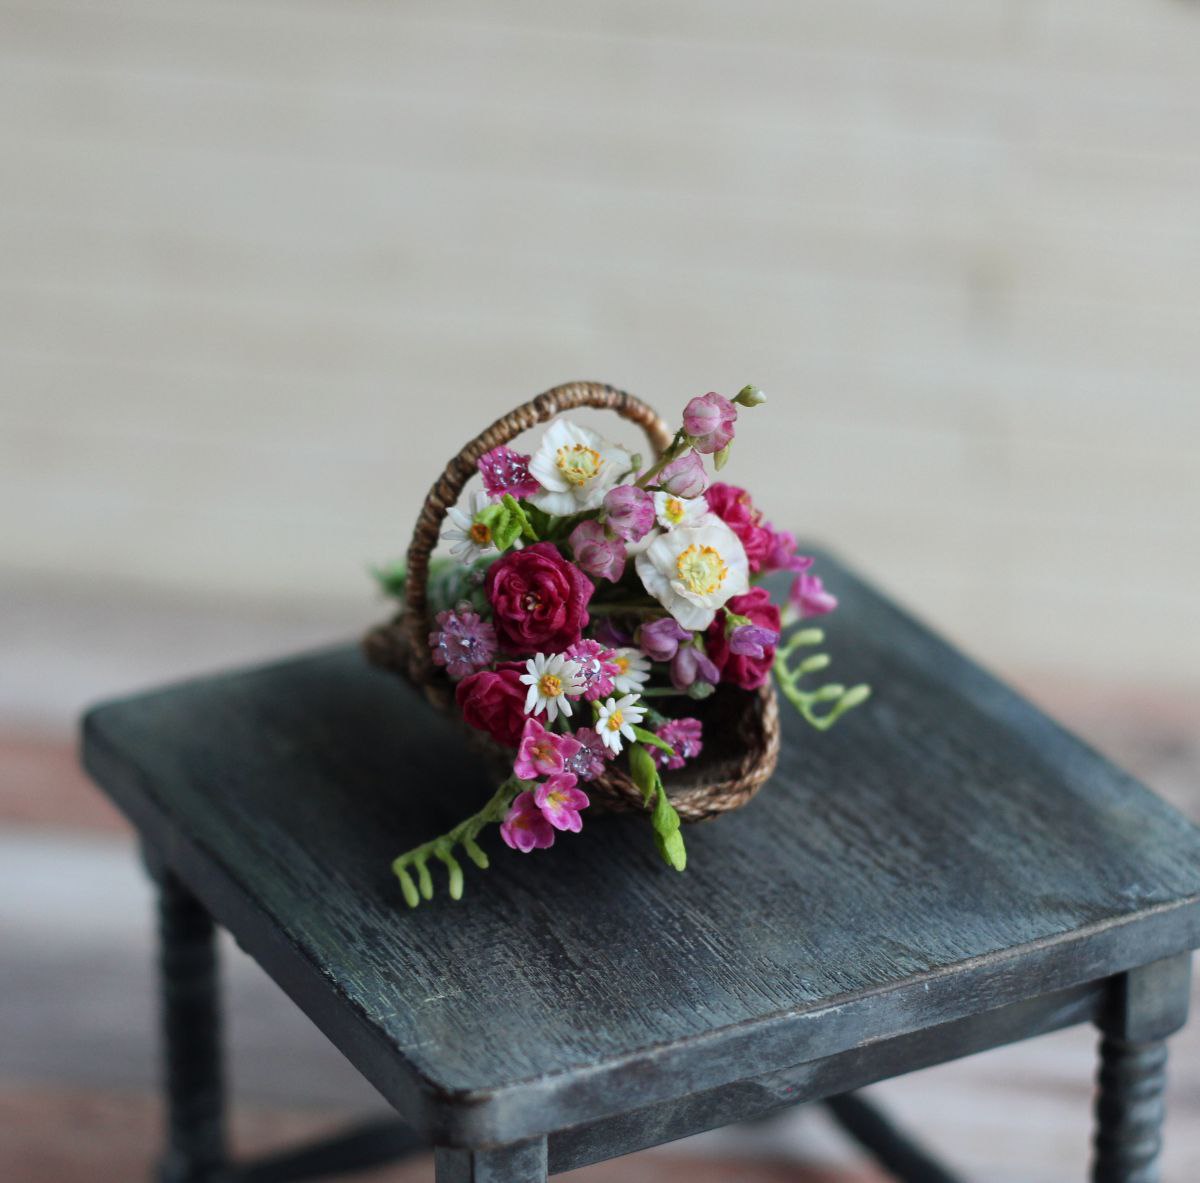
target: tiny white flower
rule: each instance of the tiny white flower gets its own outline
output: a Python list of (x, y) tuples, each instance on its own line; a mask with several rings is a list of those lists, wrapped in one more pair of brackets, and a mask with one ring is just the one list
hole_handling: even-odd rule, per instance
[(689, 499), (678, 497), (663, 491), (659, 491), (653, 494), (657, 521), (666, 531), (677, 527), (698, 525), (709, 516), (708, 504), (704, 496)]
[(659, 534), (647, 549), (635, 557), (636, 570), (645, 588), (687, 630), (702, 631), (711, 624), (717, 610), (732, 597), (745, 593), (749, 587), (748, 560), (741, 542), (729, 526), (713, 514), (696, 525), (682, 526)]
[(451, 525), (442, 531), (442, 540), (456, 543), (451, 548), (451, 554), (466, 564), (470, 564), (482, 554), (495, 548), (490, 529), (482, 523), (475, 523), (475, 516), (492, 503), (485, 490), (477, 490), (470, 498), (467, 511), (459, 506), (451, 506), (446, 513)]
[(532, 495), (528, 499), (532, 504), (550, 514), (566, 516), (599, 506), (608, 490), (614, 487), (629, 470), (631, 458), (627, 451), (607, 441), (597, 433), (564, 420), (555, 420), (547, 430), (529, 465), (531, 474), (543, 487), (543, 491)]
[(524, 708), (526, 714), (536, 715), (545, 711), (549, 723), (553, 723), (560, 712), (568, 718), (574, 713), (568, 697), (582, 694), (585, 684), (580, 664), (562, 654), (547, 655), (540, 653), (526, 661), (527, 673), (520, 676), (520, 681), (529, 687)]
[(620, 648), (613, 651), (611, 659), (618, 667), (618, 672), (613, 679), (614, 689), (623, 694), (629, 693), (640, 694), (644, 685), (650, 679), (651, 667), (650, 660), (636, 648)]
[(622, 749), (622, 737), (632, 742), (637, 739), (633, 727), (642, 724), (646, 708), (640, 703), (637, 694), (627, 694), (619, 699), (609, 698), (599, 709), (595, 728), (605, 746), (618, 755)]

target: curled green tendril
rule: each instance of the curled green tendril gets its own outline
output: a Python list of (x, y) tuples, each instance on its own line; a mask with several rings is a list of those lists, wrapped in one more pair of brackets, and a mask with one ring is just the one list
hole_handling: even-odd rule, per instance
[(485, 827), (502, 821), (515, 797), (529, 785), (518, 778), (512, 776), (502, 784), (483, 808), (458, 824), (446, 833), (397, 857), (392, 864), (406, 902), (411, 909), (417, 907), (422, 899), (431, 900), (435, 889), (428, 864), (432, 858), (440, 861), (446, 868), (448, 893), (454, 901), (462, 898), (465, 880), (463, 868), (453, 852), (457, 845), (480, 870), (489, 866), (488, 856), (475, 840)]
[[(827, 654), (814, 654), (797, 661), (792, 660), (803, 647), (821, 644), (825, 638), (822, 630), (812, 628), (798, 630), (777, 651), (774, 664), (774, 671), (782, 693), (812, 727), (824, 731), (832, 727), (843, 714), (867, 701), (872, 689), (864, 683), (848, 688), (838, 683), (829, 683), (812, 690), (802, 689), (799, 684), (803, 678), (829, 667), (830, 659)], [(833, 704), (826, 709), (818, 712), (817, 708), (826, 704)]]

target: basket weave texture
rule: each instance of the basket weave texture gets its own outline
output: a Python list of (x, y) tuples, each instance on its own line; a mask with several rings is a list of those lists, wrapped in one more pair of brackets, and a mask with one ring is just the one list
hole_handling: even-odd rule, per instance
[[(667, 447), (673, 437), (665, 422), (650, 406), (628, 393), (598, 382), (573, 382), (553, 388), (503, 416), (467, 444), (453, 457), (428, 493), (417, 520), (408, 551), (404, 609), (391, 620), (371, 630), (363, 640), (364, 653), (373, 664), (400, 673), (422, 690), (429, 702), (442, 711), (456, 712), (453, 681), (432, 660), (427, 639), (434, 626), (428, 598), (430, 559), (448, 509), (455, 505), (484, 454), (562, 413), (584, 407), (612, 410), (642, 429), (656, 457)], [(773, 773), (778, 757), (780, 739), (778, 702), (772, 681), (753, 693), (724, 686), (708, 699), (689, 704), (689, 712), (703, 718), (705, 742), (703, 753), (684, 770), (664, 774), (665, 789), (683, 821), (702, 820), (744, 805)], [(605, 773), (585, 786), (594, 808), (605, 811), (642, 811), (643, 795), (618, 761), (607, 765)], [(496, 756), (505, 751), (464, 723), (464, 728)]]

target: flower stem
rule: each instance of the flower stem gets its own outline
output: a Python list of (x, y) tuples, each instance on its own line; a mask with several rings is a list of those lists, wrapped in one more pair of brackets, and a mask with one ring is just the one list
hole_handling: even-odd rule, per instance
[(689, 438), (682, 428), (676, 434), (672, 442), (668, 447), (649, 469), (638, 478), (636, 485), (641, 488), (648, 488), (658, 474), (670, 463), (683, 453), (689, 445)]

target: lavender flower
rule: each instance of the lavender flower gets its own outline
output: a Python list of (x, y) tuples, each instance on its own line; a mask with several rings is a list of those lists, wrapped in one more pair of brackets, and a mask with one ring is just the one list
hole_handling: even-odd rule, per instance
[(679, 648), (672, 662), (670, 672), (671, 682), (676, 689), (687, 690), (697, 681), (715, 685), (720, 681), (720, 672), (703, 649), (695, 645), (684, 645)]
[(655, 523), (655, 507), (653, 499), (647, 492), (633, 485), (622, 485), (609, 490), (605, 496), (603, 504), (607, 514), (606, 523), (612, 531), (627, 542), (639, 542), (649, 531)]
[(702, 750), (702, 725), (699, 719), (688, 717), (668, 721), (656, 730), (657, 736), (674, 747), (674, 754), (670, 755), (656, 747), (651, 748), (651, 755), (658, 767), (674, 770), (684, 767), (686, 761), (699, 755)]
[(496, 656), (497, 638), (492, 624), (482, 619), (467, 601), (462, 601), (452, 610), (445, 610), (436, 616), (437, 629), (429, 634), (428, 642), (434, 664), (445, 667), (448, 675), (454, 682), (490, 665)]
[(609, 536), (604, 526), (594, 520), (585, 520), (572, 531), (569, 540), (577, 565), (587, 574), (596, 578), (605, 578), (615, 582), (619, 581), (624, 572), (626, 557), (625, 545), (618, 539)]
[(761, 659), (766, 656), (767, 650), (775, 647), (779, 638), (779, 633), (772, 629), (749, 623), (736, 626), (729, 636), (729, 651), (738, 656)]
[(665, 662), (672, 660), (675, 656), (681, 643), (692, 640), (693, 633), (683, 628), (672, 616), (666, 616), (649, 623), (642, 625), (637, 635), (637, 643), (644, 653), (654, 661)]

